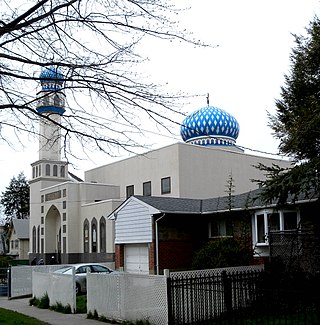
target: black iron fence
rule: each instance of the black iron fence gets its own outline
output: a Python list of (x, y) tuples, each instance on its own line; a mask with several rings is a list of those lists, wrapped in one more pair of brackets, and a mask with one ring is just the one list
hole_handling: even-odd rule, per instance
[(224, 272), (208, 275), (188, 275), (168, 278), (169, 324), (287, 324), (320, 324), (320, 299), (319, 288), (320, 283), (318, 275), (312, 276), (303, 273), (287, 275), (279, 274), (272, 274), (268, 271), (262, 271)]

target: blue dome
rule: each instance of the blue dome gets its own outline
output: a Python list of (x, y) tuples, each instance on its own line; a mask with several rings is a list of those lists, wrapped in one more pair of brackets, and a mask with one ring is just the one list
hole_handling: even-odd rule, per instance
[(40, 74), (40, 82), (42, 86), (42, 90), (59, 90), (61, 89), (64, 82), (64, 75), (63, 75), (58, 67), (50, 66), (52, 67), (45, 67)]
[(225, 111), (219, 108), (211, 106), (207, 106), (197, 110), (186, 117), (182, 123), (180, 131), (181, 137), (186, 142), (201, 145), (234, 145), (239, 134), (239, 124), (234, 117)]

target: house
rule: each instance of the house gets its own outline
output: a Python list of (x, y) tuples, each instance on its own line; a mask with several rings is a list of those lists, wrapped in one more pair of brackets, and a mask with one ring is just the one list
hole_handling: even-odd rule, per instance
[[(301, 197), (294, 204), (289, 202), (286, 206), (278, 207), (276, 202), (267, 205), (262, 202), (259, 195), (262, 189), (258, 189), (249, 192), (231, 196), (226, 196), (207, 199), (191, 199), (162, 197), (132, 196), (123, 203), (108, 217), (115, 221), (115, 236), (116, 268), (123, 269), (127, 272), (161, 274), (164, 269), (179, 270), (187, 270), (191, 268), (193, 255), (208, 241), (231, 236), (247, 236), (251, 241), (254, 252), (254, 264), (264, 263), (270, 257), (270, 233), (288, 234), (293, 232), (301, 234), (315, 224), (315, 213), (317, 209), (317, 199), (308, 199)], [(289, 242), (285, 244), (290, 246)]]
[[(234, 117), (222, 109), (208, 105), (191, 113), (181, 124), (181, 135), (183, 142), (179, 142), (151, 151), (86, 171), (83, 181), (68, 172), (68, 162), (61, 160), (61, 131), (58, 126), (65, 111), (65, 95), (63, 91), (64, 78), (56, 67), (46, 68), (41, 72), (41, 88), (39, 92), (36, 109), (41, 116), (39, 142), (39, 159), (31, 164), (33, 177), (30, 181), (30, 250), (29, 260), (43, 258), (48, 264), (53, 256), (58, 263), (85, 262), (89, 261), (111, 263), (115, 263), (115, 220), (106, 218), (128, 198), (133, 195), (140, 195), (151, 197), (179, 198), (200, 200), (224, 196), (228, 182), (232, 182), (235, 195), (257, 189), (257, 184), (250, 179), (264, 179), (265, 173), (254, 167), (260, 163), (269, 166), (276, 164), (282, 167), (291, 167), (290, 162), (282, 159), (274, 159), (245, 153), (236, 143), (239, 132), (239, 125)], [(50, 115), (50, 120), (45, 119)]]
[(20, 259), (24, 260), (29, 258), (29, 219), (12, 219), (12, 227), (8, 238), (9, 246), (9, 250), (8, 255), (10, 255), (14, 258), (16, 259)]

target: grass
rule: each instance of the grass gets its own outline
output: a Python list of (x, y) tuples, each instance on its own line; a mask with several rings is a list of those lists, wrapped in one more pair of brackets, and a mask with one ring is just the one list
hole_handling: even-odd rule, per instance
[(1, 308), (0, 309), (0, 324), (11, 325), (47, 325), (50, 324), (36, 319), (35, 318), (24, 315), (17, 312)]
[(80, 314), (81, 313), (87, 314), (87, 297), (86, 295), (76, 296), (76, 312)]

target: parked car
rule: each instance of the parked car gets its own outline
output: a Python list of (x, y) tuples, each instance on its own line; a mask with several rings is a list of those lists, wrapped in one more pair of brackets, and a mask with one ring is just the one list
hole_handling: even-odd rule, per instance
[(75, 267), (76, 292), (77, 296), (78, 295), (82, 293), (86, 293), (87, 290), (86, 285), (86, 278), (87, 272), (94, 273), (101, 273), (110, 274), (114, 272), (116, 272), (115, 271), (101, 264), (93, 263), (84, 263), (80, 264), (76, 264), (63, 267), (53, 272), (57, 273), (68, 274), (72, 275), (72, 267)]

